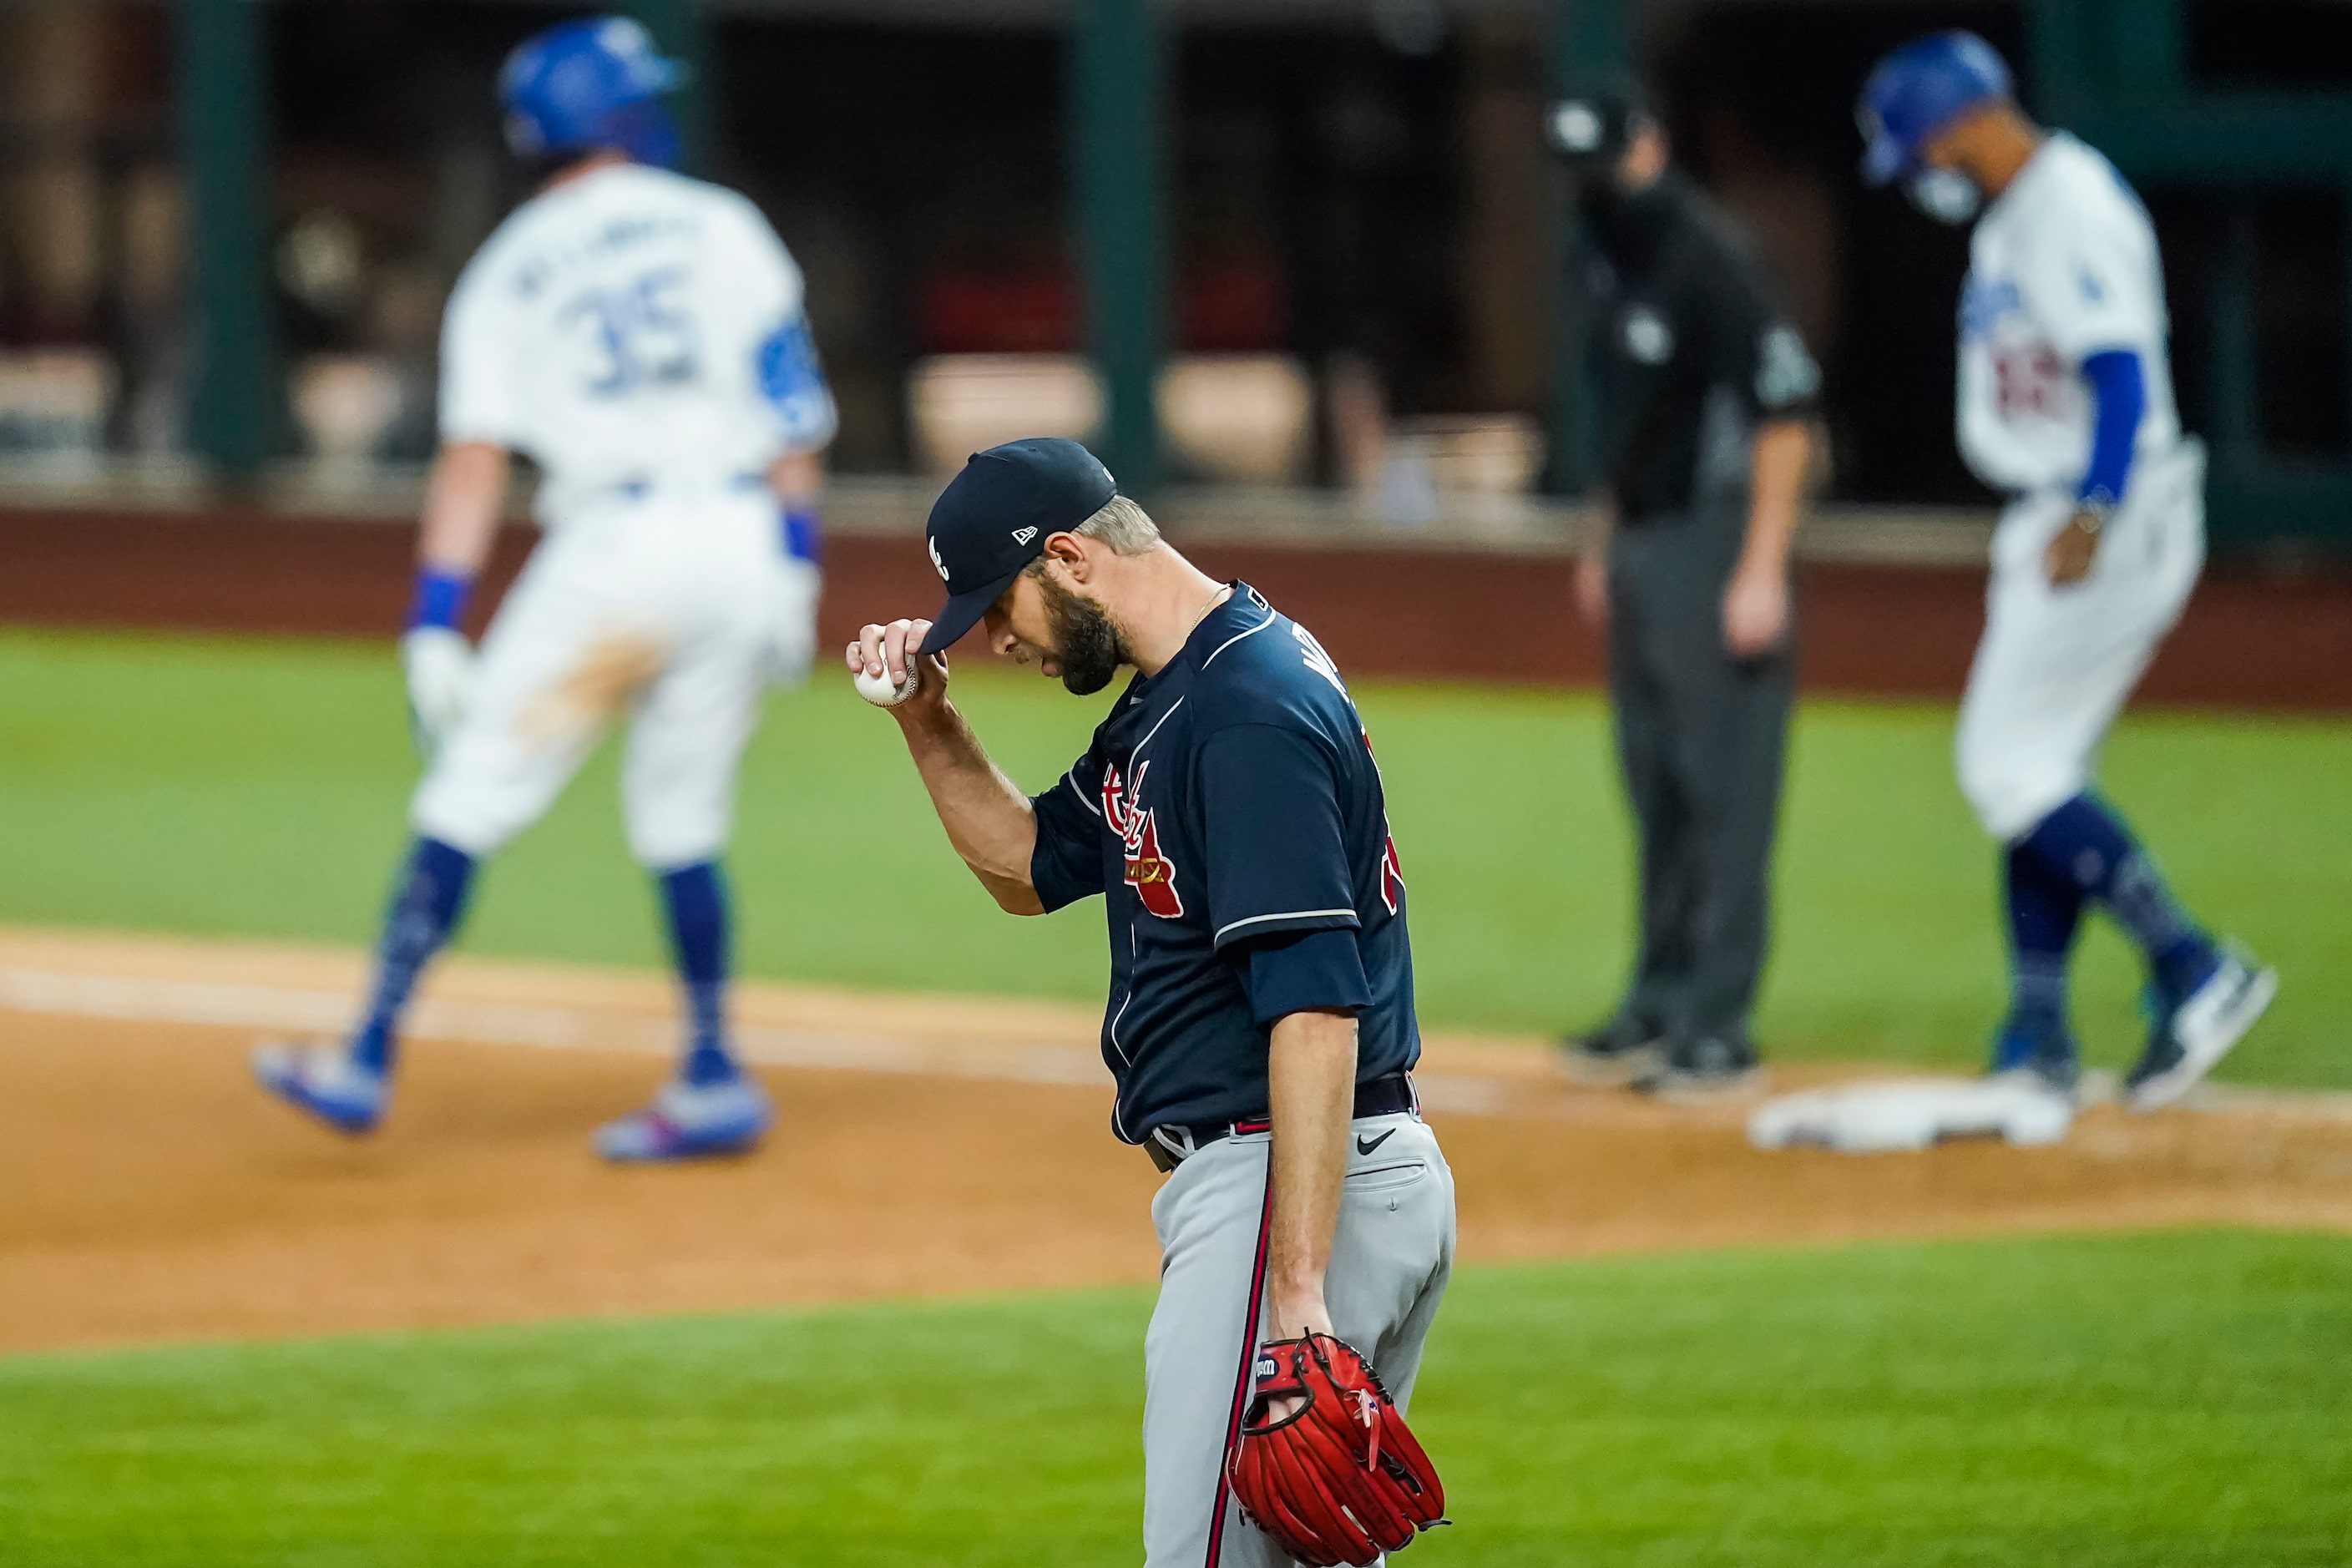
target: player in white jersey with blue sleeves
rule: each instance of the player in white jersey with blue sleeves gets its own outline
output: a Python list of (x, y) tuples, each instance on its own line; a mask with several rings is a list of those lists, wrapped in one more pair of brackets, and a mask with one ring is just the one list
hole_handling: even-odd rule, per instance
[(1957, 31), (1923, 37), (1886, 57), (1869, 78), (1858, 104), (1869, 184), (1900, 183), (1923, 211), (1955, 225), (1975, 219), (1960, 324), (1957, 424), (1961, 452), (1980, 479), (2011, 495), (1995, 535), (1987, 623), (1961, 706), (1956, 749), (1961, 786), (1987, 829), (2004, 844), (2013, 997), (1991, 1063), (2072, 1095), (2080, 1060), (2065, 1009), (2067, 962), (2085, 903), (2103, 905), (2141, 946), (2148, 963), (2151, 1026), (2144, 1053), (2124, 1080), (2126, 1103), (2146, 1110), (2178, 1100), (2252, 1026), (2276, 991), (2276, 973), (2214, 941), (2179, 905), (2121, 816), (2092, 786), (2098, 745), (2190, 595), (2203, 563), (2203, 448), (2182, 433), (2171, 389), (2163, 276), (2152, 224), (2137, 197), (2105, 158), (2070, 134), (2044, 132), (2019, 110), (2006, 65), (1980, 37)]
[[(415, 605), (402, 649), (416, 729), (430, 763), (411, 807), (415, 841), (384, 926), (373, 994), (350, 1040), (336, 1049), (263, 1047), (255, 1068), (272, 1091), (347, 1132), (370, 1131), (384, 1111), (401, 1014), (419, 973), (460, 919), (475, 865), (539, 818), (614, 720), (629, 722), (622, 790), (630, 849), (658, 880), (689, 1018), (682, 1063), (653, 1104), (599, 1131), (598, 1150), (615, 1160), (667, 1160), (740, 1150), (756, 1140), (773, 1117), (768, 1097), (731, 1056), (723, 1016), (730, 923), (719, 859), (730, 826), (736, 769), (770, 681), (803, 675), (814, 644), (816, 498), (835, 416), (804, 321), (802, 275), (757, 208), (738, 194), (677, 174), (677, 132), (658, 97), (680, 78), (635, 22), (607, 16), (548, 28), (510, 55), (499, 81), (510, 146), (545, 178), (467, 267), (445, 313), (440, 446), (426, 500)], [(456, 624), (499, 522), (515, 452), (530, 456), (542, 473), (534, 511), (547, 531), (476, 654)]]

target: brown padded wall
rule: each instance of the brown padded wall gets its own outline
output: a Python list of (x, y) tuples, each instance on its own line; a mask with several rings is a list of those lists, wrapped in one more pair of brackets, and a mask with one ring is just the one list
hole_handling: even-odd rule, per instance
[[(215, 511), (0, 510), (0, 623), (388, 637), (397, 632), (409, 590), (414, 525), (397, 521), (309, 519), (229, 509)], [(1570, 563), (1559, 555), (1375, 546), (1350, 548), (1215, 542), (1191, 551), (1204, 570), (1248, 580), (1322, 639), (1345, 670), (1364, 676), (1590, 686), (1601, 677), (1601, 647), (1570, 608)], [(2142, 698), (2160, 702), (2323, 710), (2352, 710), (2352, 576), (2231, 574), (2210, 573), (2144, 685)], [(1801, 570), (1802, 683), (1812, 692), (1948, 698), (1959, 690), (1982, 616), (1983, 573), (1974, 569), (1812, 563)], [(900, 535), (836, 534), (826, 542), (823, 644), (838, 647), (866, 620), (929, 613), (939, 600), (939, 580), (918, 542)], [(470, 616), (478, 626), (527, 553), (535, 535), (519, 527), (506, 531)]]

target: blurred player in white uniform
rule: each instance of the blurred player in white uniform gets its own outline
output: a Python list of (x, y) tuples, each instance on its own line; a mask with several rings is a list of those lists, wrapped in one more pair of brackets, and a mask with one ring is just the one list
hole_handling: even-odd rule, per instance
[[(756, 208), (740, 195), (677, 174), (677, 128), (658, 99), (680, 76), (635, 22), (602, 17), (541, 32), (509, 56), (499, 81), (510, 146), (546, 178), (470, 262), (447, 305), (442, 342), (441, 447), (425, 503), (415, 606), (402, 648), (416, 729), (430, 762), (411, 809), (415, 839), (386, 921), (368, 1011), (341, 1048), (257, 1052), (259, 1079), (281, 1097), (348, 1132), (369, 1131), (383, 1113), (401, 1014), (419, 973), (460, 919), (474, 866), (539, 818), (614, 720), (629, 722), (623, 782), (628, 845), (658, 882), (686, 999), (688, 1041), (677, 1075), (648, 1107), (599, 1131), (597, 1148), (613, 1160), (668, 1160), (738, 1150), (755, 1141), (773, 1117), (768, 1097), (730, 1055), (723, 1010), (730, 931), (719, 858), (730, 828), (735, 773), (770, 681), (802, 677), (814, 645), (817, 488), (836, 416), (806, 328), (800, 271)], [(518, 451), (543, 470), (535, 512), (547, 532), (476, 653), (457, 628), (460, 608), (494, 535)]]
[(2203, 562), (2203, 448), (2181, 432), (2169, 378), (2168, 319), (2155, 233), (2141, 202), (2105, 158), (2069, 134), (2042, 131), (2015, 104), (2008, 68), (1980, 37), (1953, 31), (1919, 39), (1885, 58), (1870, 77), (1858, 104), (1869, 184), (1901, 183), (1922, 210), (1954, 225), (1975, 219), (1961, 321), (1957, 424), (1962, 454), (1983, 481), (2011, 495), (1995, 536), (1987, 624), (1961, 707), (1956, 753), (1962, 787), (1987, 829), (2004, 844), (2013, 994), (1991, 1064), (2072, 1094), (2080, 1060), (2066, 1013), (2067, 963), (2084, 904), (2102, 904), (2142, 948), (2148, 964), (2151, 1028), (2144, 1053), (2124, 1080), (2126, 1103), (2146, 1110), (2179, 1099), (2252, 1026), (2276, 991), (2276, 973), (2214, 941), (2180, 906), (2119, 815), (2092, 786), (2098, 745), (2190, 595)]

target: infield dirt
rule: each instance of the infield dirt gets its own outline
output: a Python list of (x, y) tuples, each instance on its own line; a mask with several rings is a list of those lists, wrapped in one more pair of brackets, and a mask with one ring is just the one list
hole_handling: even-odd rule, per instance
[[(0, 931), (0, 1352), (1150, 1280), (1158, 1265), (1146, 1208), (1159, 1178), (1140, 1152), (1114, 1142), (1089, 1012), (1058, 1005), (749, 985), (740, 999), (746, 1043), (783, 1106), (779, 1133), (751, 1157), (687, 1169), (612, 1170), (588, 1155), (590, 1129), (642, 1100), (662, 1075), (669, 997), (660, 977), (455, 960), (436, 975), (385, 1129), (370, 1140), (344, 1140), (306, 1123), (254, 1088), (244, 1058), (259, 1035), (332, 1026), (362, 977), (356, 953)], [(2352, 1116), (2336, 1102), (2270, 1100), (2137, 1118), (2096, 1108), (2054, 1149), (1955, 1143), (1916, 1156), (1753, 1152), (1741, 1136), (1747, 1105), (1679, 1109), (1561, 1083), (1536, 1042), (1442, 1036), (1431, 1039), (1423, 1081), (1458, 1181), (1465, 1258), (1496, 1259), (1727, 1244), (2233, 1222), (2352, 1230)], [(1812, 1068), (1782, 1085), (1841, 1076)]]

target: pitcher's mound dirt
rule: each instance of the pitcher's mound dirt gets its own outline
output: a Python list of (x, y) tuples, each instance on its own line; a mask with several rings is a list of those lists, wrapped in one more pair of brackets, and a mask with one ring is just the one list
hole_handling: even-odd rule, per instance
[[(1159, 1179), (1142, 1154), (1110, 1137), (1108, 1085), (1086, 1080), (1081, 1010), (875, 998), (862, 1037), (856, 997), (770, 987), (745, 1004), (770, 1062), (822, 1059), (867, 1038), (883, 1070), (763, 1066), (784, 1118), (767, 1148), (740, 1161), (683, 1169), (611, 1170), (587, 1152), (593, 1125), (642, 1101), (661, 1076), (658, 980), (458, 964), (439, 989), (443, 1036), (412, 1043), (391, 1122), (372, 1140), (339, 1139), (262, 1096), (245, 1068), (252, 1026), (155, 1018), (226, 1016), (294, 994), (254, 987), (257, 967), (320, 988), (356, 979), (356, 959), (65, 940), (47, 946), (0, 939), (0, 1350), (1150, 1280), (1158, 1262), (1145, 1208)], [(1736, 1110), (1686, 1113), (1554, 1082), (1540, 1053), (1517, 1045), (1433, 1041), (1428, 1076), (1455, 1110), (1432, 1109), (1458, 1177), (1464, 1257), (1479, 1260), (1706, 1244), (2229, 1221), (2352, 1228), (2352, 1121), (2277, 1110), (2086, 1116), (2064, 1145), (2032, 1152), (1967, 1144), (1907, 1157), (1749, 1151)], [(461, 1026), (542, 1033), (579, 1016), (601, 1021), (566, 1051), (465, 1043)], [(103, 989), (95, 976), (135, 963), (181, 990)], [(533, 1012), (552, 989), (573, 1012)]]

